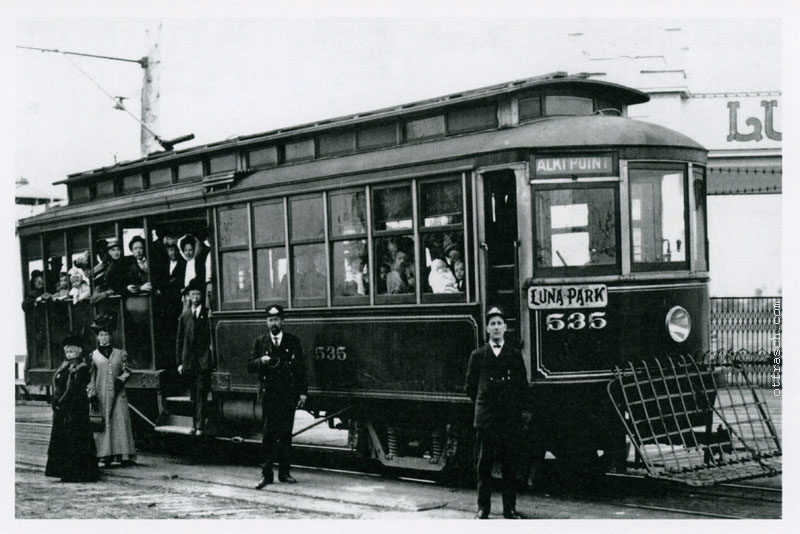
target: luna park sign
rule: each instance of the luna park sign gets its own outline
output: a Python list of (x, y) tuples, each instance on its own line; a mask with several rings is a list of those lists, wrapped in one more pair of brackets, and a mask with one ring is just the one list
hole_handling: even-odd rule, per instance
[(777, 100), (761, 100), (760, 105), (764, 110), (764, 117), (763, 124), (759, 117), (748, 117), (744, 123), (752, 129), (746, 133), (738, 132), (738, 111), (740, 107), (740, 101), (728, 101), (727, 106), (729, 113), (729, 132), (727, 136), (727, 141), (746, 142), (753, 141), (758, 142), (762, 140), (765, 134), (769, 140), (782, 141), (782, 133), (774, 129), (774, 109), (778, 107)]

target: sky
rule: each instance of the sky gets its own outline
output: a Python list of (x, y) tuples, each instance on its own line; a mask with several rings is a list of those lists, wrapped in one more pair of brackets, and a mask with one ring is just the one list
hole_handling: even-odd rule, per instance
[[(179, 145), (181, 149), (243, 135), (374, 109), (561, 70), (569, 72), (606, 70), (610, 65), (601, 58), (643, 55), (665, 57), (653, 59), (653, 67), (686, 69), (690, 77), (687, 81), (694, 92), (721, 91), (775, 90), (780, 88), (780, 22), (776, 19), (619, 19), (539, 18), (529, 13), (511, 18), (398, 17), (222, 18), (21, 18), (16, 21), (15, 45), (72, 51), (132, 59), (148, 55), (152, 43), (158, 42), (161, 57), (160, 110), (156, 131), (163, 139), (193, 133), (195, 141)], [(14, 176), (24, 176), (35, 187), (46, 188), (72, 174), (139, 157), (140, 126), (132, 116), (115, 109), (109, 96), (126, 96), (125, 106), (138, 118), (143, 70), (139, 64), (18, 49), (14, 50), (15, 100)], [(625, 83), (625, 58), (615, 62), (618, 74), (608, 80)], [(55, 190), (65, 196), (64, 186)]]

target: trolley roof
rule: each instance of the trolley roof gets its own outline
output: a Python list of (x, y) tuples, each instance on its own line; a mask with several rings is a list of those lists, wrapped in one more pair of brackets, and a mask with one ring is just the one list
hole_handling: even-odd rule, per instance
[(444, 109), (462, 107), (467, 104), (479, 104), (483, 102), (496, 101), (511, 94), (522, 93), (533, 90), (556, 89), (566, 94), (578, 92), (590, 93), (627, 106), (647, 102), (651, 98), (647, 94), (638, 90), (612, 83), (590, 79), (587, 73), (570, 75), (560, 71), (540, 76), (523, 79), (381, 109), (353, 114), (264, 132), (230, 138), (223, 141), (177, 151), (157, 152), (136, 160), (120, 162), (114, 165), (68, 175), (68, 179), (55, 182), (56, 185), (84, 181), (100, 175), (119, 172), (128, 172), (137, 168), (181, 160), (189, 160), (208, 153), (223, 152), (232, 148), (261, 144), (344, 127), (376, 123), (404, 116), (426, 114)]

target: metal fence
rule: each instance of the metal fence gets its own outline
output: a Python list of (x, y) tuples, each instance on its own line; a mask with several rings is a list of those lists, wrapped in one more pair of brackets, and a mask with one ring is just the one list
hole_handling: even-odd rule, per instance
[(737, 385), (744, 379), (740, 373), (736, 372), (735, 368), (741, 366), (743, 373), (752, 384), (763, 387), (780, 388), (782, 363), (776, 371), (776, 354), (782, 358), (782, 297), (763, 297), (741, 298), (711, 298), (710, 321), (710, 362), (729, 369), (728, 378), (732, 384)]

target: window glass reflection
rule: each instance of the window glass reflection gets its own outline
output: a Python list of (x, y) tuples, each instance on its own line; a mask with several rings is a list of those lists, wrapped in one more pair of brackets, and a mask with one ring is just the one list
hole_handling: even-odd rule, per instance
[(423, 226), (432, 227), (459, 224), (463, 223), (462, 210), (461, 180), (453, 180), (421, 184), (421, 199), (420, 208)]
[(376, 190), (374, 196), (375, 231), (380, 231), (385, 230), (408, 229), (412, 229), (412, 202), (411, 191), (409, 186), (396, 187)]
[(358, 192), (330, 195), (331, 225), (332, 237), (338, 237), (366, 233), (365, 195), (363, 191)]
[(537, 191), (535, 195), (536, 208), (537, 266), (560, 268), (607, 265), (615, 265), (617, 260), (616, 241), (616, 216), (614, 191), (610, 188), (581, 188)]
[(322, 238), (324, 234), (323, 221), (324, 223), (322, 197), (300, 198), (290, 199), (291, 229), (291, 236), (292, 240), (310, 239)]
[(251, 297), (251, 291), (250, 284), (251, 276), (248, 251), (227, 252), (221, 255), (223, 300), (225, 303), (240, 302), (249, 302)]
[(256, 249), (257, 289), (257, 300), (262, 301), (285, 301), (287, 298), (287, 274), (288, 268), (285, 251), (283, 247)]
[(369, 295), (369, 278), (367, 244), (366, 240), (334, 242), (333, 247), (333, 262), (334, 296), (343, 297), (365, 296)]
[[(326, 289), (327, 281), (325, 243), (307, 245), (300, 245), (292, 247), (293, 261), (293, 294), (296, 305), (311, 305), (324, 304), (327, 293)], [(308, 302), (311, 298), (314, 302)]]
[(684, 173), (677, 171), (650, 169), (631, 169), (630, 175), (632, 261), (636, 263), (670, 262), (686, 262), (686, 246)]

